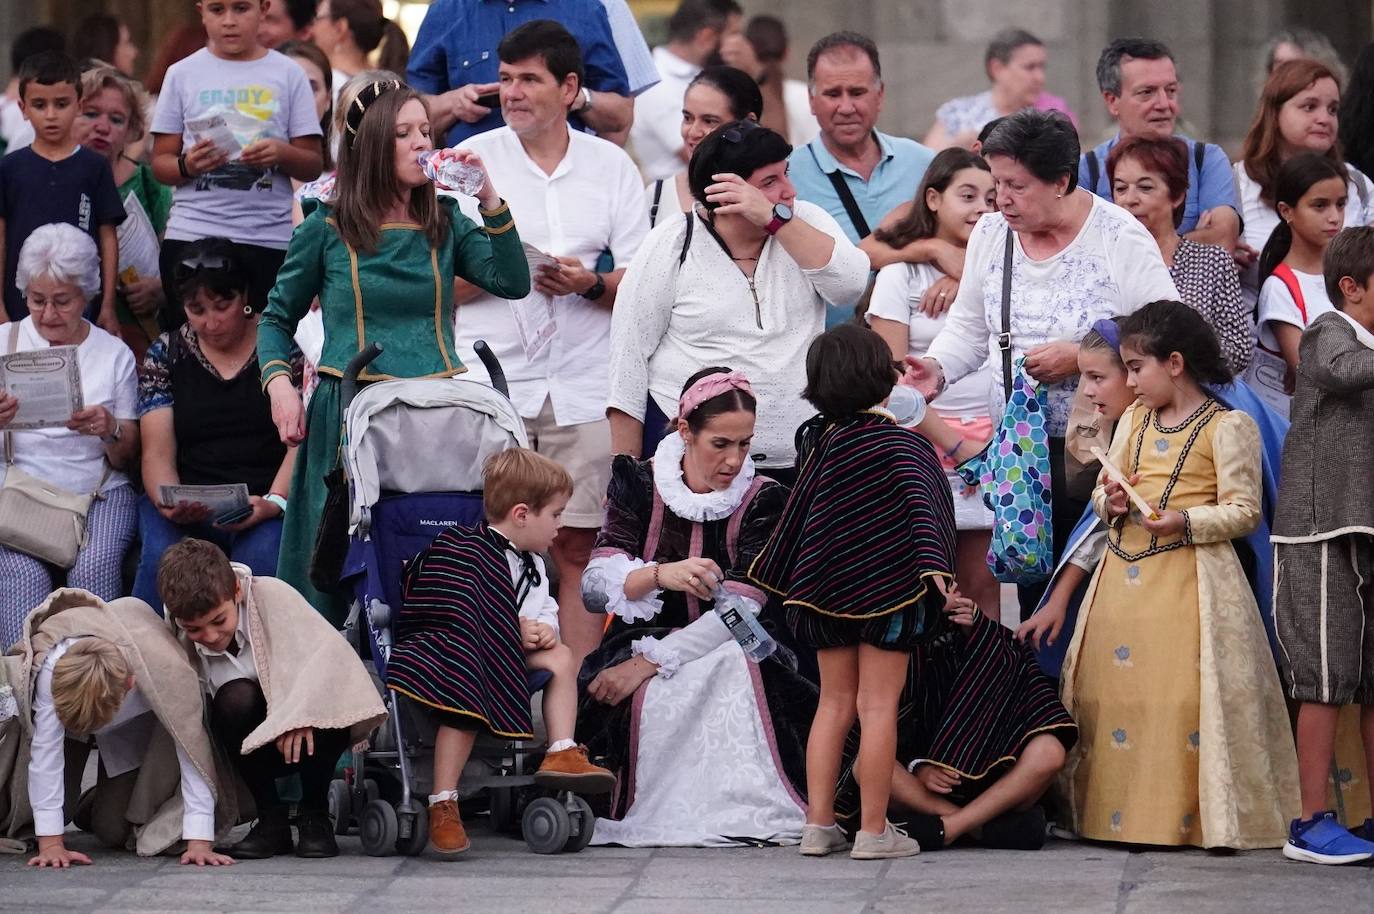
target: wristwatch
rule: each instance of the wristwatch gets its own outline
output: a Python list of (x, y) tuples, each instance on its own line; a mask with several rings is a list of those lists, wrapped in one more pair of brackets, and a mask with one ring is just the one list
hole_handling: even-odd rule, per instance
[(122, 438), (122, 430), (120, 421), (116, 420), (112, 434), (108, 436), (102, 436), (100, 440), (104, 443), (109, 444), (117, 443)]
[(773, 218), (765, 227), (765, 231), (770, 235), (774, 235), (785, 225), (793, 219), (793, 210), (785, 204), (779, 203), (773, 207)]
[(583, 103), (581, 107), (577, 109), (578, 113), (589, 111), (593, 108), (593, 98), (591, 90), (585, 86), (580, 89), (580, 93)]
[(596, 280), (593, 286), (581, 294), (581, 296), (591, 301), (596, 301), (605, 294), (606, 286), (602, 273), (595, 273)]
[(270, 491), (267, 495), (263, 496), (263, 500), (269, 503), (276, 505), (284, 515), (287, 512), (288, 502), (284, 496)]

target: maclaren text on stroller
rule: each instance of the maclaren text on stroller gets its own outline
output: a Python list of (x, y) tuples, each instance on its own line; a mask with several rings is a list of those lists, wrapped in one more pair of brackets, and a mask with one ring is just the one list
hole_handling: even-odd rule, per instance
[[(350, 363), (343, 380), (344, 465), (350, 488), (350, 541), (342, 581), (353, 599), (346, 634), (364, 656), (371, 655), (379, 681), (384, 682), (393, 638), (394, 610), (401, 608), (403, 569), (442, 532), (453, 525), (472, 525), (483, 518), (482, 467), (489, 456), (512, 447), (528, 447), (523, 421), (509, 400), (503, 372), (484, 342), (475, 346), (492, 379), (492, 386), (460, 378), (386, 380), (357, 391), (356, 377), (381, 350), (373, 343)], [(366, 854), (421, 854), (428, 842), (427, 796), (433, 785), (434, 724), (413, 700), (385, 689), (388, 716), (367, 753), (356, 753), (350, 780), (335, 780), (329, 798), (338, 833), (346, 833), (356, 821)], [(595, 820), (587, 801), (569, 791), (540, 792), (532, 778), (540, 749), (523, 742), (482, 738), (460, 780), (465, 800), (485, 792), (493, 828), (502, 832), (520, 829), (529, 848), (543, 854), (581, 851), (591, 840)], [(539, 670), (528, 675), (531, 695), (543, 688), (551, 674)]]

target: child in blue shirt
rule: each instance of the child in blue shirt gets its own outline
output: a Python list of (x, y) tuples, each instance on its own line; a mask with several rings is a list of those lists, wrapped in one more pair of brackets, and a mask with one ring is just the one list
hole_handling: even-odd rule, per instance
[(101, 263), (101, 297), (90, 304), (86, 315), (113, 335), (120, 335), (115, 303), (118, 262), (116, 227), (125, 219), (125, 211), (117, 190), (109, 162), (103, 156), (77, 145), (72, 136), (81, 96), (80, 72), (74, 60), (64, 54), (49, 52), (28, 59), (20, 71), (20, 104), (36, 135), (31, 145), (0, 159), (0, 264), (3, 268), (5, 321), (18, 321), (30, 313), (14, 281), (20, 246), (36, 228), (49, 223), (67, 223), (89, 233), (98, 245)]

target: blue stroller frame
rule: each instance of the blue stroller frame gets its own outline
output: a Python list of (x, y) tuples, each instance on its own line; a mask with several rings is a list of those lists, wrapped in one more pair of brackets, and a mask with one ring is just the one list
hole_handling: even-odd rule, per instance
[[(344, 632), (362, 656), (371, 658), (379, 681), (385, 683), (395, 609), (401, 607), (403, 568), (449, 526), (474, 524), (483, 517), (481, 470), (487, 455), (527, 443), (523, 421), (509, 400), (503, 372), (487, 346), (479, 341), (475, 347), (491, 378), (492, 386), (458, 378), (381, 381), (357, 391), (357, 375), (382, 351), (373, 343), (348, 364), (341, 389), (346, 442), (344, 462), (350, 493), (350, 544), (341, 582), (351, 596), (351, 612)], [(345, 834), (356, 821), (364, 851), (372, 856), (421, 854), (428, 843), (427, 797), (433, 784), (432, 762), (436, 727), (418, 703), (382, 688), (389, 719), (375, 733), (369, 750), (354, 753), (353, 780), (335, 779), (328, 796), (337, 834)], [(486, 791), (491, 823), (497, 831), (522, 831), (527, 845), (537, 853), (578, 852), (590, 842), (595, 820), (588, 802), (569, 791), (535, 797), (534, 759), (543, 749), (523, 742), (481, 737), (460, 780), (465, 797)], [(529, 674), (530, 694), (540, 691), (552, 676), (544, 670)], [(416, 446), (426, 440), (444, 445), (440, 448)]]

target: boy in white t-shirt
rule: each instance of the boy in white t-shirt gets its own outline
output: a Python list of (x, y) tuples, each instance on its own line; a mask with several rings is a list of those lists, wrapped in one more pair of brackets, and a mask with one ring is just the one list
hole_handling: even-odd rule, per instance
[(233, 241), (250, 273), (249, 302), (257, 311), (263, 308), (285, 254), (291, 232), (292, 179), (309, 182), (321, 175), (321, 132), (310, 87), (303, 70), (292, 59), (259, 45), (256, 34), (267, 0), (202, 0), (196, 4), (208, 36), (207, 47), (169, 68), (152, 121), (154, 175), (176, 189), (160, 258), (167, 299), (164, 323), (172, 329), (186, 320), (171, 279), (187, 243), (209, 236), (224, 236)]

